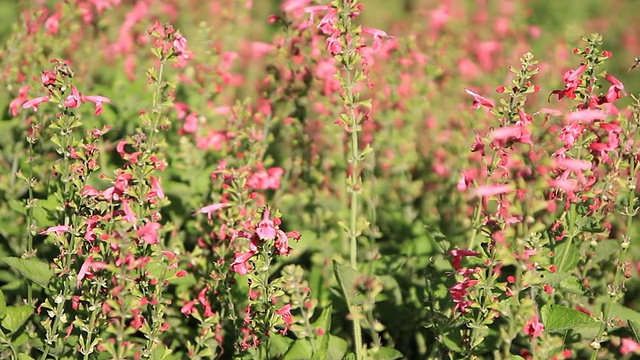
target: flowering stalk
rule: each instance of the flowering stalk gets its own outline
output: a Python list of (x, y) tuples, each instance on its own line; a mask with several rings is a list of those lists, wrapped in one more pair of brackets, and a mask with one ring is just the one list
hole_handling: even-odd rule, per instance
[[(49, 96), (35, 98), (26, 102), (21, 106), (25, 109), (32, 108), (36, 111), (39, 104), (47, 102), (58, 103), (62, 110), (49, 125), (49, 129), (55, 131), (50, 140), (56, 145), (56, 151), (61, 157), (54, 168), (55, 174), (64, 185), (56, 189), (55, 196), (60, 205), (58, 209), (62, 210), (61, 219), (57, 226), (50, 227), (40, 234), (55, 234), (54, 243), (59, 250), (59, 256), (54, 260), (57, 275), (52, 286), (53, 291), (57, 291), (52, 300), (47, 299), (40, 307), (46, 310), (49, 317), (42, 322), (46, 332), (42, 356), (44, 360), (53, 348), (63, 348), (59, 334), (63, 326), (71, 320), (65, 312), (65, 306), (70, 300), (74, 287), (73, 266), (78, 254), (83, 254), (83, 244), (79, 235), (83, 223), (79, 213), (84, 204), (79, 192), (85, 186), (89, 173), (97, 169), (95, 158), (97, 152), (89, 149), (92, 145), (87, 145), (74, 134), (82, 124), (76, 110), (85, 102), (92, 102), (96, 104), (96, 116), (102, 111), (103, 103), (111, 101), (104, 97), (93, 95), (86, 96), (80, 93), (72, 83), (73, 72), (68, 65), (57, 60), (51, 60), (57, 64), (53, 70), (42, 71), (41, 83), (48, 89)], [(77, 149), (87, 151), (90, 155), (79, 155)], [(74, 329), (72, 324), (68, 329)], [(33, 159), (29, 159), (29, 165)]]
[(610, 322), (610, 313), (613, 305), (624, 296), (625, 286), (625, 281), (631, 277), (631, 263), (626, 260), (629, 247), (631, 246), (631, 234), (633, 227), (633, 220), (638, 213), (640, 205), (636, 196), (637, 178), (635, 175), (640, 169), (640, 162), (638, 162), (638, 151), (636, 146), (634, 146), (636, 142), (634, 138), (637, 132), (639, 126), (638, 109), (640, 109), (640, 101), (634, 97), (635, 102), (633, 116), (625, 122), (625, 127), (622, 132), (621, 143), (626, 144), (621, 153), (615, 168), (624, 160), (628, 161), (627, 168), (624, 174), (619, 174), (627, 176), (626, 193), (622, 195), (621, 203), (617, 211), (621, 216), (626, 217), (626, 227), (625, 234), (621, 235), (620, 254), (616, 260), (614, 260), (615, 272), (613, 283), (608, 287), (608, 297), (604, 305), (600, 327), (591, 345), (594, 350), (591, 355), (592, 360), (597, 359), (601, 345), (605, 338)]
[[(358, 238), (367, 225), (366, 221), (361, 220), (359, 214), (360, 209), (359, 197), (362, 192), (361, 163), (365, 156), (373, 150), (369, 146), (364, 150), (360, 152), (359, 139), (359, 134), (362, 128), (361, 124), (364, 118), (363, 112), (358, 112), (359, 106), (368, 107), (372, 106), (370, 101), (361, 101), (357, 85), (366, 78), (363, 70), (359, 68), (362, 58), (358, 51), (361, 46), (361, 34), (362, 29), (354, 24), (352, 19), (358, 15), (363, 7), (358, 1), (343, 0), (334, 2), (327, 7), (328, 13), (321, 21), (319, 27), (325, 34), (329, 35), (326, 41), (326, 48), (342, 66), (342, 70), (336, 75), (340, 81), (341, 93), (344, 109), (338, 122), (343, 125), (349, 137), (349, 173), (346, 180), (347, 191), (350, 195), (350, 217), (349, 226), (342, 224), (349, 239), (350, 267), (356, 270), (358, 266)], [(364, 359), (365, 351), (362, 340), (361, 319), (361, 309), (353, 304), (349, 310), (352, 316), (355, 352), (357, 360)]]

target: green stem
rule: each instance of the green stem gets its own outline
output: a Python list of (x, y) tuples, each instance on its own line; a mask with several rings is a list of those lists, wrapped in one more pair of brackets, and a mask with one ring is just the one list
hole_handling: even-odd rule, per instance
[[(354, 4), (352, 0), (343, 0), (341, 6), (342, 35), (344, 40), (345, 48), (341, 55), (344, 75), (343, 83), (344, 97), (344, 104), (347, 109), (348, 120), (346, 119), (351, 135), (350, 142), (351, 174), (347, 185), (351, 194), (349, 235), (350, 241), (350, 264), (353, 269), (358, 269), (357, 252), (358, 248), (357, 239), (359, 230), (357, 222), (358, 216), (358, 196), (361, 189), (361, 182), (359, 170), (360, 162), (359, 141), (358, 137), (360, 125), (356, 116), (355, 91), (356, 84), (354, 80), (354, 64), (356, 48), (355, 44), (358, 34), (354, 32), (351, 21), (351, 9)], [(355, 352), (357, 360), (365, 359), (360, 318), (361, 309), (357, 306), (352, 305), (349, 310), (352, 316)]]

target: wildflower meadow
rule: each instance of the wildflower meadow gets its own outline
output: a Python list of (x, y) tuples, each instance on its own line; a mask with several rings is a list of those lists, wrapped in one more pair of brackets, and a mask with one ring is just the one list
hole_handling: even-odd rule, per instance
[(0, 2), (0, 89), (0, 359), (379, 359), (640, 359), (640, 188), (640, 29), (635, 1), (457, 0), (26, 0)]

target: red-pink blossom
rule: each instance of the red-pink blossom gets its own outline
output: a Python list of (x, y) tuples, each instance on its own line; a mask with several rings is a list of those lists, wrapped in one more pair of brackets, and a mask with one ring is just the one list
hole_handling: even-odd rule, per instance
[(532, 318), (525, 324), (524, 329), (523, 329), (525, 333), (535, 338), (536, 337), (540, 336), (544, 331), (544, 325), (540, 322), (539, 321), (537, 313), (533, 318)]
[(603, 120), (609, 115), (605, 112), (600, 110), (594, 109), (587, 109), (568, 113), (565, 117), (568, 122), (577, 122), (590, 123), (596, 120)]
[(75, 86), (71, 85), (71, 94), (67, 96), (63, 103), (65, 107), (72, 108), (78, 108), (82, 102), (82, 100), (81, 96), (79, 92)]
[(490, 197), (509, 193), (513, 191), (512, 185), (504, 184), (490, 184), (486, 185), (480, 186), (474, 189), (473, 192), (475, 196), (486, 197)]
[(95, 105), (95, 110), (94, 114), (96, 115), (100, 115), (103, 111), (103, 104), (105, 103), (109, 103), (112, 101), (111, 100), (105, 97), (97, 95), (81, 95), (81, 98), (83, 102), (93, 102)]
[(20, 109), (25, 102), (28, 101), (27, 95), (30, 87), (27, 85), (20, 87), (18, 97), (12, 100), (9, 105), (10, 113), (13, 116), (17, 116), (20, 110)]
[(37, 111), (37, 109), (38, 105), (45, 102), (49, 102), (51, 99), (48, 97), (38, 97), (24, 103), (22, 106), (23, 109), (32, 108), (33, 108), (33, 111)]
[(51, 233), (56, 233), (56, 235), (61, 235), (69, 231), (70, 227), (66, 225), (57, 225), (59, 226), (54, 226), (50, 227), (45, 230), (41, 231), (40, 234), (45, 234), (47, 235)]
[(263, 219), (259, 223), (255, 231), (262, 240), (270, 240), (275, 239), (276, 235), (276, 231), (275, 226), (273, 221), (269, 219), (270, 214), (270, 210), (266, 209), (263, 214)]
[(292, 307), (291, 304), (287, 304), (276, 310), (276, 313), (280, 315), (284, 322), (288, 325), (290, 325), (293, 321), (292, 315), (290, 311)]
[(234, 262), (231, 265), (231, 269), (235, 272), (241, 275), (246, 275), (250, 268), (246, 262), (257, 252), (253, 251), (251, 251), (241, 254), (236, 254)]
[(212, 214), (213, 213), (221, 209), (230, 205), (229, 203), (213, 203), (215, 204), (208, 205), (203, 207), (196, 212), (200, 213), (207, 214), (208, 219), (211, 220)]
[(137, 231), (136, 235), (142, 239), (146, 244), (153, 245), (158, 243), (158, 231), (161, 227), (161, 224), (154, 222), (149, 222), (142, 227)]
[(621, 341), (621, 345), (619, 351), (621, 355), (626, 355), (632, 353), (637, 354), (640, 350), (640, 344), (632, 339), (630, 338), (622, 338)]
[(485, 98), (471, 90), (467, 89), (464, 90), (470, 95), (473, 96), (474, 100), (471, 109), (477, 109), (483, 106), (489, 109), (493, 109), (494, 105), (491, 101)]
[(77, 287), (80, 287), (82, 280), (86, 277), (93, 275), (92, 271), (99, 270), (107, 268), (107, 264), (103, 262), (93, 261), (93, 254), (85, 260), (78, 273), (77, 278)]
[(373, 40), (372, 49), (375, 51), (379, 49), (381, 45), (383, 39), (391, 38), (392, 37), (385, 32), (385, 31), (377, 29), (365, 27), (362, 27), (362, 32), (369, 35), (373, 36)]

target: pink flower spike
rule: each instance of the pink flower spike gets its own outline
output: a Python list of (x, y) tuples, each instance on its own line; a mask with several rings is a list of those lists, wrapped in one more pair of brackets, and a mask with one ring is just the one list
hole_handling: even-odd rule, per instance
[(197, 213), (202, 213), (207, 214), (209, 220), (211, 220), (211, 216), (213, 212), (217, 211), (227, 206), (229, 206), (229, 203), (216, 203), (203, 207), (197, 211), (199, 212)]
[(485, 185), (475, 188), (473, 192), (475, 196), (485, 197), (489, 197), (506, 194), (512, 192), (513, 190), (510, 185), (506, 184), (493, 184), (489, 185)]
[(51, 99), (48, 97), (38, 97), (24, 103), (22, 106), (23, 110), (31, 107), (34, 111), (38, 111), (37, 110), (38, 105), (44, 102), (49, 102)]
[(60, 225), (56, 226), (50, 227), (39, 233), (42, 234), (47, 235), (51, 233), (56, 233), (56, 235), (60, 235), (69, 231), (69, 226), (65, 225)]
[(471, 108), (472, 109), (477, 109), (483, 106), (489, 109), (493, 109), (494, 105), (491, 101), (485, 98), (469, 89), (465, 89), (465, 90), (469, 95), (473, 96), (474, 100), (473, 104)]

